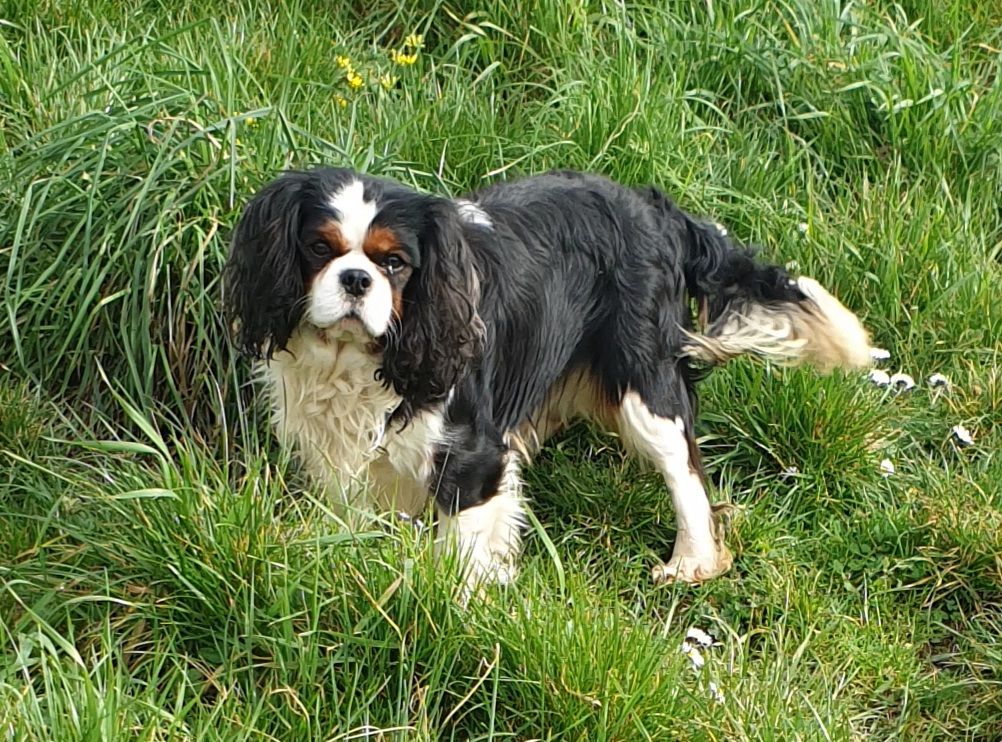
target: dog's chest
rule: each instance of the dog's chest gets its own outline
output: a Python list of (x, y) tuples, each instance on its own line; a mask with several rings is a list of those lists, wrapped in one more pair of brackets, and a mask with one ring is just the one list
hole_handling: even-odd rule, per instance
[(281, 437), (294, 443), (310, 474), (324, 482), (336, 477), (345, 484), (371, 473), (380, 489), (394, 489), (394, 483), (385, 480), (401, 474), (415, 484), (425, 484), (432, 469), (434, 448), (441, 435), (441, 415), (434, 411), (420, 414), (404, 429), (386, 422), (401, 401), (400, 396), (375, 379), (379, 358), (357, 343), (320, 342), (297, 338), (286, 352), (278, 354), (265, 368), (277, 428)]

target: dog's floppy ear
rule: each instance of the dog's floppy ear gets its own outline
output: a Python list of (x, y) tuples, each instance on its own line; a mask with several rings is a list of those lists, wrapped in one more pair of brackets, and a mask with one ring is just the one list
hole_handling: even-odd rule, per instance
[(229, 256), (223, 275), (223, 295), (228, 318), (237, 323), (238, 344), (242, 351), (257, 358), (271, 357), (275, 351), (284, 348), (300, 320), (303, 310), (304, 284), (299, 258), (300, 222), (303, 184), (301, 179), (290, 173), (267, 185), (257, 194), (246, 207), (233, 234)]
[(462, 224), (455, 203), (441, 198), (430, 197), (423, 212), (424, 225), (419, 235), (419, 259), (415, 271), (404, 290), (402, 315), (399, 330), (388, 334), (380, 377), (404, 398), (397, 415), (406, 421), (422, 405), (443, 399), (482, 351), (483, 325), (477, 313), (479, 286), (470, 250), (463, 236)]

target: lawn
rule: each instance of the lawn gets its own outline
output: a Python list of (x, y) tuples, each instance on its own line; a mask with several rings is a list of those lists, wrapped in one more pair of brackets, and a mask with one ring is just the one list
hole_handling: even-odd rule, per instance
[[(1002, 9), (983, 0), (752, 0), (692, 3), (528, 0), (417, 2), (6, 0), (0, 6), (0, 711), (0, 740), (343, 740), (1000, 739), (1002, 731)], [(689, 211), (715, 218), (771, 259), (819, 278), (860, 314), (890, 358), (881, 368), (914, 376), (916, 388), (895, 393), (856, 373), (825, 376), (742, 362), (715, 371), (702, 387), (701, 436), (717, 498), (734, 504), (728, 540), (736, 556), (734, 571), (701, 587), (651, 585), (650, 568), (670, 553), (675, 521), (661, 479), (622, 456), (613, 437), (580, 425), (549, 446), (526, 477), (534, 514), (517, 583), (460, 606), (454, 565), (434, 561), (431, 533), (379, 520), (348, 534), (270, 434), (267, 417), (220, 314), (219, 276), (233, 223), (250, 195), (283, 168), (320, 162), (347, 165), (455, 196), (495, 180), (567, 166), (666, 188)], [(713, 635), (700, 668), (680, 646), (691, 627)], [(950, 430), (959, 424), (974, 440), (964, 446)]]

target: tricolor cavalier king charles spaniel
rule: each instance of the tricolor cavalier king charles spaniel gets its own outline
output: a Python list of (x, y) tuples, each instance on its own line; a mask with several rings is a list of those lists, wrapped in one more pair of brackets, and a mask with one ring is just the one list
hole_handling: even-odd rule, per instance
[(310, 475), (349, 509), (361, 506), (418, 515), (433, 497), (437, 510), (440, 543), (456, 548), (464, 561), (466, 586), (512, 580), (525, 518), (520, 470), (545, 441), (574, 418), (584, 417), (616, 432), (628, 449), (652, 462), (666, 480), (676, 512), (677, 534), (672, 557), (653, 569), (654, 580), (703, 581), (726, 572), (733, 562), (707, 488), (694, 431), (698, 369), (748, 352), (784, 364), (810, 363), (824, 370), (870, 363), (868, 335), (856, 317), (815, 281), (757, 261), (718, 225), (691, 217), (655, 187), (629, 188), (595, 175), (562, 171), (494, 185), (458, 201), (418, 192), (397, 182), (338, 168), (286, 173), (260, 191), (247, 206), (236, 228), (224, 277), (225, 297), (244, 351), (259, 360), (280, 436), (295, 446)]

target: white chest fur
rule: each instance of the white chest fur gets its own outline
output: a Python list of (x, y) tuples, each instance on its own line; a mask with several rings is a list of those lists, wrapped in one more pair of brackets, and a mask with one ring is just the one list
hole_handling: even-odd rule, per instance
[(441, 440), (442, 420), (441, 410), (421, 412), (402, 432), (397, 425), (386, 426), (387, 417), (400, 404), (400, 397), (374, 378), (380, 359), (360, 342), (325, 339), (313, 334), (299, 334), (290, 341), (288, 348), (260, 368), (269, 388), (276, 428), (282, 441), (294, 445), (310, 475), (343, 502), (360, 507), (396, 508), (415, 516), (424, 508), (436, 445)]

